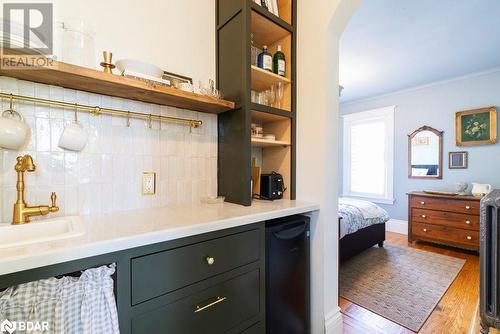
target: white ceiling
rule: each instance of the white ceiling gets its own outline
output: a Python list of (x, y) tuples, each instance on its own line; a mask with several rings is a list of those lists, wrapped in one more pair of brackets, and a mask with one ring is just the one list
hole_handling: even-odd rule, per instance
[(340, 84), (345, 87), (341, 99), (341, 103), (379, 95), (434, 82), (500, 67), (500, 0), (365, 0), (349, 23), (340, 41)]

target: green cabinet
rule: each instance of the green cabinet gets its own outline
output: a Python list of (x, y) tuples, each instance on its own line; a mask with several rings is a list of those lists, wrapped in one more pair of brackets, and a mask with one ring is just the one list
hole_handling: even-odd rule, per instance
[(132, 293), (132, 304), (134, 305), (198, 282), (205, 279), (259, 260), (260, 256), (259, 241), (259, 230), (254, 230), (206, 241), (157, 253), (131, 259)]
[(260, 301), (259, 271), (258, 269), (232, 278), (171, 303), (133, 318), (132, 323), (132, 334), (165, 333), (188, 334), (217, 334), (226, 333), (247, 320), (256, 318), (259, 314)]
[(86, 269), (116, 262), (115, 290), (121, 334), (159, 333), (174, 334), (202, 333), (211, 334), (264, 333), (265, 315), (265, 223), (258, 223), (160, 243), (45, 267), (38, 268), (8, 275), (0, 276), (0, 289), (28, 282), (55, 276), (72, 275)]

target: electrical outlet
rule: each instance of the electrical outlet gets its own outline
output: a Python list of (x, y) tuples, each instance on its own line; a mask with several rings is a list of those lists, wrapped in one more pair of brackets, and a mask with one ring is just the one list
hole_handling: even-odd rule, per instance
[(156, 191), (156, 173), (149, 172), (145, 172), (143, 173), (142, 182), (142, 191), (143, 195), (154, 195)]

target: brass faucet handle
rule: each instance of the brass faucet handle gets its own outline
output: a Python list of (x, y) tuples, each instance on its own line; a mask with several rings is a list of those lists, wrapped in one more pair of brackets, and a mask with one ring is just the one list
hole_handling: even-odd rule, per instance
[(51, 212), (55, 212), (59, 211), (59, 207), (56, 205), (57, 197), (57, 196), (55, 192), (52, 192), (51, 195), (51, 205), (50, 210)]

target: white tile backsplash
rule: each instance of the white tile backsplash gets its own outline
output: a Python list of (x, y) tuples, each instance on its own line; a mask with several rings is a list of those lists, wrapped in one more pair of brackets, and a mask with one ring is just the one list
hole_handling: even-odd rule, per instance
[[(26, 199), (29, 205), (50, 204), (50, 192), (57, 191), (60, 211), (56, 216), (107, 213), (163, 206), (168, 204), (197, 203), (204, 196), (215, 196), (217, 192), (217, 116), (169, 107), (150, 104), (13, 79), (0, 76), (0, 92), (54, 99), (71, 103), (77, 103), (170, 116), (200, 119), (204, 125), (190, 133), (188, 127), (177, 124), (153, 122), (153, 129), (148, 129), (146, 121), (131, 119), (131, 126), (127, 128), (125, 118), (106, 116), (94, 116), (80, 112), (77, 117), (89, 134), (89, 140), (84, 150), (78, 153), (63, 150), (58, 147), (58, 142), (65, 125), (73, 120), (74, 110), (14, 102), (14, 108), (22, 113), (33, 132), (23, 152), (0, 150), (0, 160), (1, 222), (10, 222), (16, 194), (15, 185), (16, 175), (13, 168), (18, 155), (31, 154), (37, 166), (36, 172), (26, 174)], [(156, 196), (143, 196), (141, 192), (142, 172), (155, 172), (157, 176)], [(2, 101), (0, 107), (8, 108), (8, 101)]]

